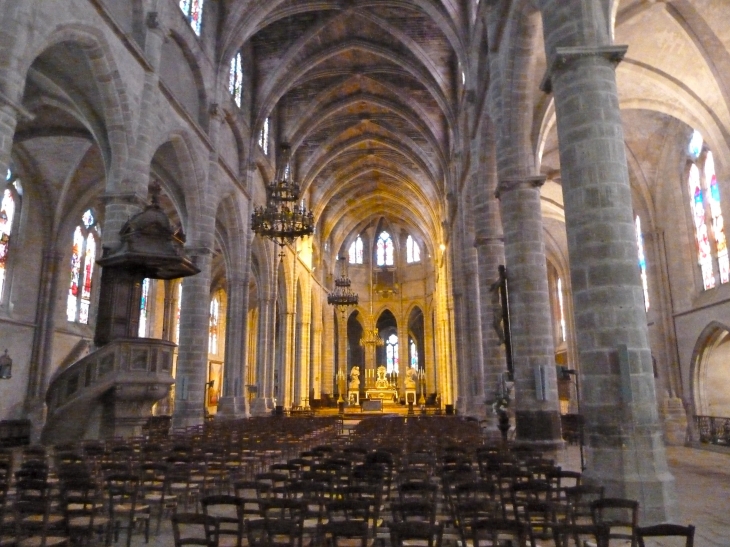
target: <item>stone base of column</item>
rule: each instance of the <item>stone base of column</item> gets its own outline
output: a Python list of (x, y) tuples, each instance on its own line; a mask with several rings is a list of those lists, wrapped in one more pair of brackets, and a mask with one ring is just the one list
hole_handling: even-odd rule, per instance
[(31, 444), (39, 444), (41, 440), (41, 436), (47, 417), (47, 408), (45, 402), (39, 399), (35, 399), (26, 404), (23, 417), (31, 421)]
[(251, 402), (250, 407), (250, 416), (266, 416), (271, 415), (275, 407), (273, 398), (256, 398)]
[[(605, 497), (617, 497), (633, 499), (639, 501), (640, 516), (639, 521), (644, 525), (650, 525), (662, 522), (677, 522), (678, 514), (674, 483), (674, 479), (666, 465), (665, 449), (661, 431), (642, 433), (638, 431), (632, 434), (589, 439), (594, 444), (598, 442), (604, 446), (586, 446), (586, 460), (587, 468), (584, 474), (586, 482), (605, 486)], [(610, 442), (613, 446), (606, 446)]]
[(562, 444), (561, 424), (559, 412), (555, 411), (537, 410), (515, 410), (516, 430), (516, 438), (519, 442), (556, 444)]
[(201, 425), (204, 421), (204, 415), (203, 408), (195, 406), (196, 407), (184, 405), (185, 401), (175, 401), (175, 410), (172, 417), (172, 428), (184, 428)]
[(244, 397), (221, 397), (219, 400), (217, 410), (216, 419), (228, 419), (245, 418), (249, 417), (248, 406), (248, 400)]
[(682, 446), (686, 444), (688, 439), (688, 418), (681, 398), (667, 398), (662, 402), (660, 411), (662, 416), (665, 441), (667, 445), (674, 446)]

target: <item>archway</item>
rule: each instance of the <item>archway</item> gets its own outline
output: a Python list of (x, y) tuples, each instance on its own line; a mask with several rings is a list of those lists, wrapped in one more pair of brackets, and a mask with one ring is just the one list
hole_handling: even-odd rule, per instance
[(730, 417), (730, 361), (730, 329), (725, 325), (718, 323), (711, 323), (703, 332), (698, 339), (694, 354), (692, 376), (692, 389), (695, 414), (701, 416)]

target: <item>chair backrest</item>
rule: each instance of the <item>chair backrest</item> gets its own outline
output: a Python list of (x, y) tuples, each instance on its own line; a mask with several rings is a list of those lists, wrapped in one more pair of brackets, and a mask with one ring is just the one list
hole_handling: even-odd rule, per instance
[(236, 547), (241, 547), (243, 541), (244, 531), (244, 500), (235, 496), (223, 494), (221, 495), (209, 495), (200, 499), (204, 514), (214, 517), (218, 524), (218, 536), (231, 536), (236, 538), (235, 543)]
[(427, 542), (428, 547), (440, 547), (442, 543), (444, 523), (432, 524), (425, 524), (421, 522), (395, 522), (389, 524), (389, 527), (392, 547), (403, 547), (406, 545), (411, 545), (415, 542)]
[(353, 547), (353, 539), (360, 539), (359, 547), (366, 547), (368, 543), (368, 523), (360, 521), (335, 521), (328, 522), (319, 526), (317, 534), (321, 545), (325, 545), (333, 547), (340, 547), (340, 540), (344, 540), (346, 546)]
[(501, 545), (500, 540), (508, 537), (514, 547), (526, 547), (528, 532), (527, 526), (523, 523), (515, 520), (499, 519), (482, 519), (472, 522), (471, 526), (472, 540), (473, 547), (479, 547), (483, 545)]
[(590, 541), (598, 547), (608, 547), (609, 535), (609, 528), (605, 525), (579, 524), (561, 524), (553, 526), (553, 539), (556, 547), (583, 547)]
[(613, 538), (630, 540), (632, 547), (636, 547), (636, 529), (638, 526), (638, 515), (639, 505), (638, 501), (621, 498), (602, 498), (591, 503), (591, 512), (594, 524), (607, 524), (610, 528), (610, 537)]
[(181, 547), (189, 545), (195, 545), (207, 547), (216, 547), (218, 544), (218, 525), (215, 518), (201, 513), (181, 513), (174, 513), (171, 518), (173, 531), (174, 543), (175, 547)]
[(678, 537), (685, 538), (685, 547), (693, 547), (694, 543), (695, 526), (691, 525), (685, 526), (665, 523), (656, 525), (636, 528), (636, 533), (639, 547), (645, 547), (644, 538), (657, 538)]

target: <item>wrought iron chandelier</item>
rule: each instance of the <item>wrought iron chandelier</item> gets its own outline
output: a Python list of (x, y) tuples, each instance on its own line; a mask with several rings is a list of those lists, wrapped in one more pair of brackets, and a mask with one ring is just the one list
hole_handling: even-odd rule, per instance
[(314, 230), (313, 212), (307, 210), (302, 199), (300, 203), (300, 189), (298, 183), (292, 180), (290, 165), (291, 151), (289, 145), (281, 145), (280, 150), (280, 167), (275, 180), (266, 186), (267, 199), (266, 206), (257, 207), (252, 214), (251, 225), (253, 232), (260, 236), (269, 238), (276, 242), (280, 247), (293, 243), (295, 239), (312, 235)]
[(358, 295), (351, 290), (351, 281), (347, 275), (347, 262), (344, 256), (339, 256), (338, 261), (340, 264), (340, 275), (335, 281), (335, 290), (329, 294), (327, 298), (328, 304), (336, 307), (341, 313), (344, 318), (348, 306), (357, 306), (359, 299)]

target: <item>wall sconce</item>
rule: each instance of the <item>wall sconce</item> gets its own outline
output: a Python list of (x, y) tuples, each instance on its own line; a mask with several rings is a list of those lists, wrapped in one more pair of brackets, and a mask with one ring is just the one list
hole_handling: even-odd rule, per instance
[(10, 379), (12, 372), (12, 359), (9, 357), (7, 348), (4, 353), (0, 358), (0, 379)]

